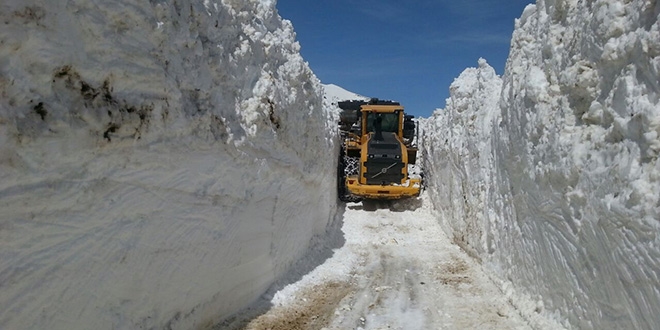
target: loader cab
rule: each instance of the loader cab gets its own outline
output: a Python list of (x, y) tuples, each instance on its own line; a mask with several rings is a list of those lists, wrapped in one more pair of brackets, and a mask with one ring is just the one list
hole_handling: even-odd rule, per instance
[(381, 135), (376, 133), (395, 133), (400, 139), (402, 136), (403, 113), (403, 108), (397, 104), (393, 105), (364, 105), (361, 107), (362, 127), (363, 136), (364, 138), (372, 133), (376, 135)]

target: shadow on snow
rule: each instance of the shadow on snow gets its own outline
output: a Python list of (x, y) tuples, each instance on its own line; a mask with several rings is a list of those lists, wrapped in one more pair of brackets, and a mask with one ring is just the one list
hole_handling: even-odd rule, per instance
[(418, 197), (417, 198), (413, 198), (398, 200), (372, 200), (366, 199), (359, 203), (351, 203), (347, 204), (347, 207), (352, 210), (362, 210), (371, 212), (375, 211), (379, 209), (388, 209), (393, 212), (398, 212), (413, 211), (417, 209), (422, 206), (422, 199)]
[(291, 266), (289, 271), (278, 280), (259, 298), (254, 303), (229, 317), (220, 323), (210, 328), (213, 330), (236, 330), (245, 328), (251, 321), (268, 312), (273, 306), (271, 301), (276, 293), (288, 285), (300, 281), (303, 276), (311, 272), (317, 267), (333, 256), (334, 250), (341, 247), (345, 244), (345, 240), (342, 230), (344, 220), (345, 206), (343, 203), (338, 203), (337, 212), (332, 222), (328, 226), (324, 235), (318, 235), (312, 238), (309, 249), (305, 255)]

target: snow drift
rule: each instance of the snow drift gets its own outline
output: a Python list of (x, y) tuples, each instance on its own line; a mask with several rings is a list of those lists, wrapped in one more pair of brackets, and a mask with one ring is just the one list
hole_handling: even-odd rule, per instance
[[(509, 294), (530, 297), (520, 309), (528, 315), (539, 313), (554, 314), (566, 327), (586, 329), (660, 329), (657, 313), (660, 308), (660, 164), (658, 157), (660, 150), (660, 28), (657, 20), (660, 10), (656, 1), (627, 1), (605, 0), (587, 1), (539, 0), (536, 5), (529, 5), (516, 23), (505, 73), (501, 80), (483, 60), (478, 69), (468, 69), (451, 85), (451, 96), (446, 109), (436, 111), (425, 125), (429, 187), (436, 207), (444, 216), (442, 221), (445, 228), (463, 248), (481, 260), (505, 281), (502, 286)], [(498, 108), (488, 105), (499, 101)]]
[(335, 157), (332, 130), (326, 129), (331, 116), (323, 111), (321, 85), (301, 58), (290, 22), (281, 20), (272, 1), (84, 1), (8, 0), (0, 4), (0, 276), (0, 329), (61, 329), (164, 328), (189, 329), (220, 320), (254, 300), (308, 249), (314, 236), (323, 234), (335, 211)]

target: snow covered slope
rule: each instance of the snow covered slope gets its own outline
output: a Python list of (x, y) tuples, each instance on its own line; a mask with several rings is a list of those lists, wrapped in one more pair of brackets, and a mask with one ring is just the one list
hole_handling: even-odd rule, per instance
[(585, 1), (539, 0), (536, 5), (529, 5), (517, 21), (504, 77), (500, 80), (482, 61), (478, 69), (468, 69), (452, 85), (447, 109), (436, 111), (426, 124), (427, 171), (435, 207), (444, 214), (443, 225), (456, 241), (504, 279), (503, 289), (511, 294), (533, 298), (532, 306), (521, 306), (523, 311), (535, 306), (536, 312), (553, 314), (568, 327), (583, 329), (660, 329), (660, 237), (660, 135), (660, 27), (658, 23), (660, 8), (656, 1), (633, 0), (629, 1), (607, 0)]
[(349, 91), (343, 88), (333, 84), (323, 84), (324, 95), (323, 96), (323, 105), (326, 110), (330, 113), (334, 114), (333, 123), (337, 123), (339, 119), (339, 114), (341, 110), (338, 106), (338, 102), (348, 100), (369, 100), (370, 98)]
[(291, 25), (277, 15), (274, 1), (84, 1), (6, 0), (0, 6), (0, 250), (0, 329), (121, 329), (158, 328), (191, 329), (222, 319), (255, 299), (307, 250), (314, 235), (323, 234), (336, 209), (335, 200), (333, 129), (327, 129), (331, 116), (322, 109), (322, 87), (300, 56)]
[(324, 92), (324, 99), (326, 103), (332, 105), (336, 106), (338, 101), (351, 100), (369, 100), (369, 98), (349, 91), (343, 88), (333, 84), (323, 84)]

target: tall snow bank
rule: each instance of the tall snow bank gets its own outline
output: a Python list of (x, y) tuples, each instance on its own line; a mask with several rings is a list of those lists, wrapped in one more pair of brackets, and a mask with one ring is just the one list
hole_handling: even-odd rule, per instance
[(472, 85), (468, 94), (454, 89), (447, 109), (437, 112), (427, 121), (425, 146), (429, 153), (427, 163), (436, 208), (449, 216), (444, 220), (445, 229), (468, 251), (479, 258), (507, 282), (502, 286), (507, 292), (533, 298), (530, 304), (520, 308), (531, 317), (533, 312), (553, 314), (568, 328), (619, 329), (645, 329), (660, 328), (657, 312), (660, 308), (660, 165), (658, 158), (660, 143), (660, 28), (658, 22), (659, 8), (655, 2), (638, 0), (541, 1), (527, 7), (516, 24), (497, 110), (481, 95), (489, 89), (460, 78), (452, 85)]
[(68, 329), (161, 328), (192, 329), (222, 319), (255, 299), (309, 248), (314, 235), (323, 234), (335, 211), (333, 132), (326, 123), (331, 117), (323, 110), (321, 86), (302, 59), (291, 24), (278, 16), (274, 1), (81, 1), (7, 0), (0, 5), (0, 269), (0, 329)]
[[(438, 212), (444, 228), (454, 233), (454, 240), (470, 247), (469, 252), (481, 252), (483, 233), (483, 223), (488, 215), (479, 205), (484, 205), (489, 192), (493, 186), (491, 174), (494, 166), (490, 136), (494, 121), (500, 116), (497, 105), (502, 85), (502, 81), (495, 71), (484, 59), (480, 59), (478, 68), (468, 68), (450, 85), (450, 97), (446, 103), (448, 108), (437, 110), (430, 119), (421, 119), (422, 135), (422, 148), (427, 187)], [(468, 200), (478, 204), (471, 206)]]

